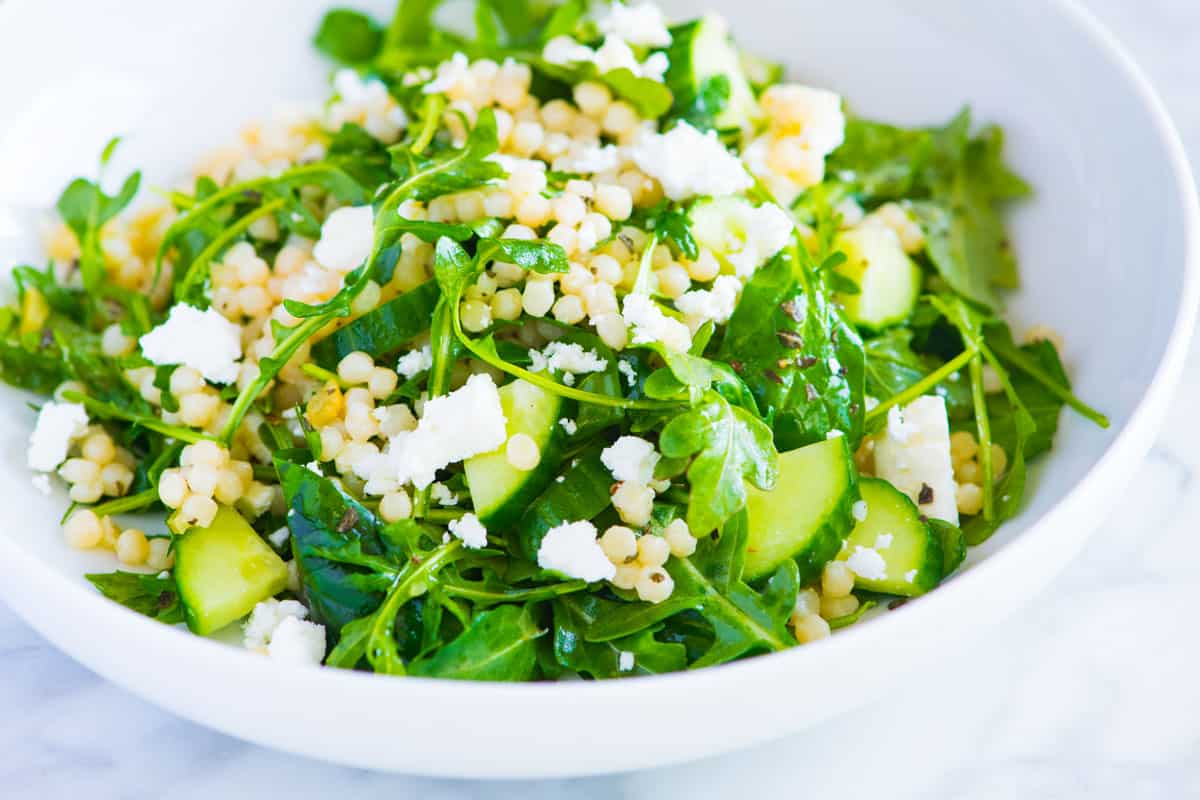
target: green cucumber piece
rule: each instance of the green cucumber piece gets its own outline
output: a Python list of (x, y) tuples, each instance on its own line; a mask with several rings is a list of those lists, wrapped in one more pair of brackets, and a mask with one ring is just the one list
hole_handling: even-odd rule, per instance
[(565, 523), (593, 519), (611, 507), (613, 477), (601, 460), (602, 446), (597, 445), (586, 450), (570, 462), (560, 481), (556, 479), (528, 507), (511, 533), (509, 541), (510, 548), (528, 561), (536, 563), (538, 550), (546, 533), (551, 529)]
[(188, 628), (196, 634), (206, 635), (218, 630), (250, 613), (256, 604), (281, 592), (287, 587), (288, 573), (285, 563), (239, 513), (222, 505), (211, 525), (204, 528), (192, 528), (175, 542), (176, 564), (174, 572)]
[[(855, 588), (887, 594), (911, 597), (923, 594), (936, 586), (942, 578), (945, 566), (941, 539), (921, 517), (919, 510), (909, 497), (884, 480), (866, 478), (859, 480), (859, 490), (865, 506), (865, 517), (854, 527), (837, 556), (838, 560), (848, 560), (859, 547), (873, 549), (883, 560), (887, 571), (883, 578), (855, 577)], [(892, 537), (885, 548), (879, 540), (880, 535)]]
[(713, 120), (719, 129), (752, 129), (760, 113), (755, 96), (743, 71), (741, 59), (730, 38), (726, 22), (717, 15), (708, 15), (671, 29), (672, 43), (667, 52), (670, 64), (664, 80), (674, 96), (676, 108), (688, 108), (704, 89), (705, 82), (712, 78), (723, 77), (728, 80), (730, 92), (728, 102)]
[(904, 251), (894, 232), (880, 225), (868, 224), (840, 234), (835, 242), (835, 248), (846, 255), (847, 260), (837, 267), (837, 272), (853, 281), (860, 289), (860, 294), (839, 294), (836, 299), (845, 309), (850, 320), (856, 324), (870, 329), (879, 330), (903, 322), (911, 315), (919, 298), (922, 280), (921, 270)]
[(801, 580), (806, 582), (816, 577), (825, 564), (837, 555), (842, 540), (853, 527), (852, 508), (859, 496), (852, 457), (844, 437), (836, 437), (781, 454), (779, 479), (773, 491), (763, 491), (747, 484), (747, 503), (749, 533), (744, 575), (750, 581), (769, 575), (788, 559), (795, 559), (800, 566)]
[(530, 503), (539, 495), (557, 474), (565, 432), (559, 424), (563, 409), (562, 398), (522, 380), (516, 380), (500, 388), (500, 400), (507, 422), (507, 438), (521, 433), (530, 436), (538, 446), (541, 456), (536, 468), (526, 471), (513, 466), (507, 461), (504, 444), (496, 450), (469, 458), (464, 464), (467, 482), (476, 514), (486, 527), (505, 530), (517, 521)]

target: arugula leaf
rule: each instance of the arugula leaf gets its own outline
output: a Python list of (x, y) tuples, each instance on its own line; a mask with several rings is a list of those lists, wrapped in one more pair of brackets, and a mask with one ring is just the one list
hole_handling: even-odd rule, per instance
[[(80, 248), (80, 268), (85, 288), (91, 291), (99, 291), (105, 283), (104, 257), (100, 243), (102, 231), (106, 224), (128, 207), (136, 195), (140, 186), (141, 172), (135, 172), (127, 177), (116, 194), (111, 196), (105, 193), (98, 183), (82, 178), (77, 178), (68, 185), (56, 203), (57, 210), (64, 222), (77, 238)], [(102, 162), (107, 162), (118, 140), (113, 140), (105, 149)]]
[[(565, 669), (597, 679), (671, 672), (685, 669), (687, 662), (686, 648), (681, 644), (657, 641), (654, 637), (654, 630), (649, 628), (627, 637), (603, 642), (589, 642), (585, 634), (599, 619), (615, 610), (621, 604), (590, 594), (581, 594), (557, 599), (553, 605), (554, 639), (554, 654), (557, 662)], [(629, 670), (621, 670), (621, 657), (625, 651), (633, 655), (633, 667)]]
[(314, 44), (319, 51), (335, 61), (349, 65), (359, 65), (368, 63), (377, 55), (383, 44), (384, 32), (381, 26), (367, 15), (350, 9), (336, 8), (326, 13), (314, 38)]
[[(1064, 402), (1035, 379), (1020, 371), (1014, 371), (1011, 376), (1012, 388), (1025, 410), (1031, 416), (1036, 429), (1023, 438), (1018, 428), (1018, 410), (1005, 393), (989, 395), (987, 399), (988, 412), (993, 440), (1009, 454), (1016, 452), (1019, 441), (1023, 439), (1023, 453), (1027, 461), (1051, 448)], [(1018, 350), (1033, 359), (1046, 374), (1068, 388), (1069, 382), (1052, 344), (1042, 342), (1023, 347)]]
[(864, 205), (876, 205), (887, 201), (911, 197), (915, 192), (925, 167), (934, 151), (934, 140), (931, 132), (923, 129), (908, 129), (852, 117), (846, 123), (844, 143), (830, 156), (827, 167), (829, 174), (845, 177), (854, 193)]
[(155, 575), (116, 571), (111, 573), (85, 575), (88, 581), (106, 597), (136, 612), (170, 625), (183, 623), (184, 617), (174, 578), (161, 578)]
[(526, 681), (533, 677), (536, 664), (536, 641), (548, 632), (537, 624), (528, 606), (504, 605), (480, 614), (462, 634), (436, 651), (432, 656), (412, 662), (409, 673), (415, 676), (461, 680)]
[(577, 456), (563, 474), (563, 480), (551, 483), (536, 500), (529, 505), (519, 521), (507, 535), (509, 549), (529, 562), (536, 563), (541, 541), (550, 529), (567, 522), (593, 519), (611, 505), (612, 476), (599, 458), (603, 445), (597, 444)]
[[(741, 299), (728, 324), (718, 357), (735, 368), (755, 397), (759, 409), (774, 429), (777, 447), (783, 452), (825, 439), (832, 431), (841, 431), (855, 444), (863, 432), (865, 380), (865, 359), (861, 338), (819, 291), (815, 272), (801, 260), (799, 248), (792, 246), (759, 270), (745, 285)], [(808, 290), (797, 279), (804, 275)]]
[(434, 11), (441, 4), (441, 0), (400, 0), (386, 35), (386, 49), (400, 48), (405, 45), (423, 45), (428, 43), (433, 32), (432, 19)]
[(358, 125), (347, 122), (331, 139), (327, 148), (326, 161), (336, 166), (352, 178), (370, 194), (374, 193), (379, 187), (392, 179), (390, 155), (386, 146)]
[(608, 87), (618, 99), (623, 99), (633, 106), (644, 119), (656, 119), (669, 111), (673, 103), (673, 96), (670, 90), (662, 83), (649, 78), (640, 77), (624, 67), (601, 73), (593, 63), (577, 63), (569, 65), (554, 64), (539, 58), (531, 58), (530, 63), (534, 69), (552, 79), (568, 86), (573, 86), (585, 81), (599, 81)]
[[(866, 378), (866, 390), (869, 395), (884, 401), (905, 391), (933, 373), (940, 365), (936, 357), (916, 353), (912, 348), (913, 331), (898, 327), (864, 343)], [(948, 415), (953, 419), (961, 419), (970, 415), (972, 408), (970, 384), (960, 377), (957, 381), (953, 377), (937, 384), (932, 390), (946, 401)]]
[(695, 535), (702, 535), (719, 528), (746, 505), (746, 480), (763, 490), (772, 489), (778, 477), (778, 455), (774, 449), (771, 429), (759, 419), (744, 409), (732, 405), (716, 391), (705, 394), (703, 402), (669, 421), (660, 432), (659, 448), (665, 457), (672, 458), (693, 458), (687, 470), (690, 492), (687, 514), (688, 525)]

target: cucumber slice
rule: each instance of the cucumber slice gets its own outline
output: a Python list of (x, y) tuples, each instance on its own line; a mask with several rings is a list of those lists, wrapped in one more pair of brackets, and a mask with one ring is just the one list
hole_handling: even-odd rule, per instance
[(749, 533), (744, 575), (749, 581), (771, 574), (788, 559), (796, 559), (800, 567), (802, 582), (816, 578), (824, 564), (836, 556), (843, 540), (853, 526), (851, 509), (859, 496), (851, 454), (843, 437), (837, 437), (781, 454), (779, 479), (774, 490), (765, 492), (747, 484)]
[(910, 316), (919, 298), (922, 278), (921, 270), (904, 251), (894, 232), (881, 225), (867, 224), (843, 233), (836, 240), (835, 247), (846, 255), (847, 260), (837, 268), (838, 272), (854, 281), (860, 288), (860, 294), (838, 294), (837, 301), (843, 305), (850, 320), (858, 325), (878, 330), (903, 322)]
[(866, 515), (854, 528), (836, 558), (847, 562), (859, 548), (872, 550), (883, 559), (886, 574), (882, 577), (865, 578), (860, 575), (855, 580), (856, 588), (893, 595), (914, 596), (923, 594), (936, 586), (943, 576), (944, 562), (941, 540), (922, 519), (916, 505), (903, 493), (884, 480), (864, 478), (859, 481), (859, 489), (866, 508)]
[(545, 488), (557, 473), (564, 434), (559, 423), (563, 409), (562, 398), (520, 379), (499, 388), (500, 399), (507, 421), (507, 435), (526, 434), (537, 443), (541, 456), (538, 465), (532, 470), (522, 471), (508, 463), (503, 445), (496, 450), (472, 457), (465, 462), (466, 478), (476, 514), (484, 525), (490, 528), (504, 529), (515, 523), (527, 507)]
[(726, 21), (718, 15), (709, 14), (697, 20), (671, 29), (672, 43), (667, 52), (670, 64), (664, 79), (667, 86), (674, 94), (677, 108), (687, 108), (701, 92), (707, 79), (722, 76), (729, 81), (730, 95), (724, 109), (713, 119), (719, 129), (737, 128), (750, 131), (760, 114), (756, 99), (742, 68), (740, 56), (730, 40)]
[(281, 592), (286, 588), (288, 576), (286, 564), (236, 511), (222, 505), (212, 524), (206, 528), (193, 528), (177, 540), (175, 547), (176, 557), (175, 576), (188, 627), (194, 633), (206, 635), (218, 630), (248, 614), (256, 604)]

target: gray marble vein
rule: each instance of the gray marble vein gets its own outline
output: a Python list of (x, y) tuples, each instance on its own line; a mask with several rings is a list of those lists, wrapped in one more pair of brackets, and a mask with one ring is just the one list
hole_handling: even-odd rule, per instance
[[(1174, 800), (1200, 796), (1200, 637), (1193, 613), (1200, 547), (1194, 521), (1200, 517), (1194, 411), (1200, 399), (1200, 350), (1195, 350), (1164, 434), (1130, 488), (1130, 498), (1062, 575), (1021, 614), (996, 627), (967, 652), (948, 652), (906, 691), (805, 733), (755, 749), (682, 767), (601, 779), (513, 784), (445, 781), (376, 774), (322, 764), (248, 745), (170, 716), (98, 678), (51, 648), (6, 610), (0, 607), (0, 797), (172, 798), (201, 800), (252, 797), (460, 800), (755, 797), (783, 789), (804, 797), (956, 799), (1127, 798), (1131, 800)], [(1165, 97), (1194, 160), (1200, 161), (1200, 105), (1194, 98), (1200, 40), (1200, 5), (1191, 0), (1088, 0), (1088, 4), (1129, 46)]]

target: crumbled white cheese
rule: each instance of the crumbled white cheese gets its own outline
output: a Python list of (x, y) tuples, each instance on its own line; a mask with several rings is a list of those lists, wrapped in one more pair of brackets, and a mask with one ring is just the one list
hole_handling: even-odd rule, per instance
[(535, 364), (541, 369), (533, 369), (537, 371), (547, 368), (552, 371), (580, 374), (604, 371), (607, 367), (608, 363), (606, 359), (601, 359), (594, 350), (586, 350), (579, 344), (557, 341), (548, 344), (541, 353), (544, 359), (544, 366), (540, 363)]
[(286, 526), (282, 526), (269, 534), (267, 538), (274, 547), (278, 549), (283, 547), (288, 541), (290, 537), (290, 529)]
[(430, 496), (432, 500), (442, 507), (448, 507), (457, 506), (459, 502), (457, 495), (453, 492), (443, 483), (439, 482), (434, 482), (430, 488)]
[(621, 151), (614, 145), (604, 145), (586, 144), (555, 160), (554, 167), (558, 171), (582, 174), (592, 174), (601, 173), (616, 169), (621, 164)]
[(753, 185), (753, 180), (740, 160), (729, 152), (713, 132), (702, 133), (686, 122), (680, 122), (664, 134), (645, 132), (629, 149), (630, 157), (643, 172), (659, 181), (666, 196), (672, 200), (681, 201), (702, 195), (719, 196), (734, 194), (747, 190)]
[(325, 655), (326, 639), (324, 626), (297, 618), (292, 615), (283, 619), (275, 629), (267, 646), (267, 654), (273, 659), (294, 664), (318, 666), (323, 662)]
[(633, 670), (635, 665), (635, 654), (630, 651), (620, 651), (618, 655), (618, 669), (622, 672), (628, 672)]
[(618, 438), (614, 444), (601, 451), (601, 462), (610, 471), (617, 482), (629, 481), (642, 485), (648, 484), (653, 478), (654, 471), (661, 457), (651, 442), (640, 437), (626, 435)]
[(565, 35), (550, 40), (543, 49), (542, 57), (546, 62), (564, 66), (579, 63), (593, 63), (601, 75), (620, 69), (627, 69), (636, 76), (661, 82), (670, 62), (664, 53), (656, 52), (649, 55), (645, 62), (639, 62), (630, 45), (618, 36), (608, 35), (599, 49), (594, 50)]
[(724, 324), (730, 319), (736, 306), (743, 285), (738, 278), (728, 275), (717, 276), (710, 290), (695, 290), (686, 292), (675, 301), (676, 308), (683, 312), (696, 327), (710, 320), (718, 324)]
[(568, 418), (561, 418), (558, 422), (568, 436), (574, 436), (577, 431), (577, 425), (575, 421)]
[(227, 319), (214, 308), (203, 310), (184, 304), (177, 304), (171, 308), (167, 320), (141, 337), (139, 341), (142, 353), (149, 361), (159, 365), (182, 365), (194, 368), (208, 381), (221, 384), (233, 383), (237, 378), (239, 371), (238, 361), (242, 358), (241, 327)]
[(572, 578), (576, 578), (591, 582), (614, 578), (617, 569), (607, 557), (597, 541), (595, 525), (588, 521), (567, 522), (550, 529), (545, 535), (539, 547), (537, 557), (538, 565), (544, 569), (555, 571)]
[(831, 440), (844, 437), (844, 432), (839, 429), (832, 429), (826, 433), (826, 440)]
[(623, 317), (627, 325), (632, 328), (632, 344), (661, 343), (669, 349), (686, 352), (691, 345), (691, 334), (686, 324), (667, 316), (655, 302), (646, 296), (638, 294), (630, 294), (625, 297), (623, 305)]
[(422, 88), (423, 94), (434, 94), (448, 92), (460, 83), (468, 79), (470, 75), (470, 67), (468, 57), (463, 52), (455, 52), (449, 59), (439, 64), (436, 69), (436, 77)]
[(432, 353), (430, 344), (426, 344), (422, 348), (409, 351), (399, 358), (396, 371), (406, 379), (410, 379), (432, 367)]
[(637, 385), (638, 377), (635, 367), (628, 361), (622, 359), (618, 359), (617, 366), (619, 372), (625, 377), (628, 388), (632, 388)]
[(868, 503), (864, 500), (859, 500), (852, 505), (851, 513), (855, 520), (861, 522), (867, 519), (868, 513)]
[(31, 484), (35, 490), (44, 495), (48, 495), (52, 492), (49, 477), (46, 473), (39, 473), (31, 476)]
[(325, 219), (320, 238), (313, 250), (314, 259), (325, 268), (341, 274), (348, 273), (363, 264), (370, 255), (374, 244), (374, 217), (371, 205), (338, 208)]
[(88, 418), (85, 407), (77, 403), (51, 401), (44, 404), (40, 410), (29, 443), (27, 457), (29, 469), (41, 472), (52, 472), (67, 458), (71, 443), (83, 435), (88, 425)]
[(732, 266), (739, 277), (746, 278), (787, 245), (794, 231), (794, 222), (787, 212), (774, 203), (755, 206), (745, 199), (725, 199), (718, 205), (699, 204), (693, 213), (710, 221), (704, 243), (720, 255)]
[[(936, 396), (922, 396), (901, 409), (889, 408), (887, 427), (876, 440), (875, 453), (876, 475), (890, 483), (918, 504), (923, 515), (958, 525), (958, 517), (952, 459), (950, 453), (950, 434), (944, 398)], [(922, 493), (931, 502), (921, 503)]]
[(469, 512), (459, 519), (450, 521), (448, 527), (450, 532), (464, 543), (468, 549), (480, 549), (487, 546), (487, 531), (475, 514)]
[(874, 548), (865, 548), (861, 546), (856, 546), (854, 551), (846, 561), (847, 565), (857, 576), (869, 580), (882, 580), (887, 577), (886, 562)]
[(433, 482), (435, 473), (451, 464), (500, 447), (507, 439), (506, 420), (496, 385), (490, 375), (479, 373), (471, 376), (463, 386), (447, 395), (428, 399), (421, 409), (422, 416), (414, 430), (401, 432), (391, 438), (385, 451), (380, 455), (362, 459), (355, 469), (363, 480), (392, 479), (400, 483), (411, 482), (421, 489)]
[(263, 652), (270, 643), (275, 632), (284, 619), (291, 618), (302, 620), (308, 617), (308, 609), (301, 603), (294, 600), (282, 600), (268, 599), (256, 604), (248, 618), (243, 625), (243, 643), (245, 648)]
[(890, 547), (894, 539), (893, 534), (887, 533), (881, 533), (877, 535), (874, 547), (877, 550), (886, 550)]
[(596, 24), (602, 34), (616, 36), (633, 45), (655, 47), (665, 47), (671, 44), (672, 38), (666, 24), (662, 10), (657, 5), (647, 2), (628, 5), (621, 2), (615, 2), (601, 7), (595, 15)]
[(542, 372), (548, 370), (548, 359), (538, 350), (531, 349), (527, 352), (530, 359), (530, 372)]
[(911, 437), (919, 432), (918, 426), (905, 421), (903, 410), (898, 406), (893, 406), (888, 410), (887, 419), (887, 436), (899, 444), (907, 443)]
[(917, 574), (917, 569), (912, 569), (905, 573), (904, 577), (907, 583), (913, 583)]

